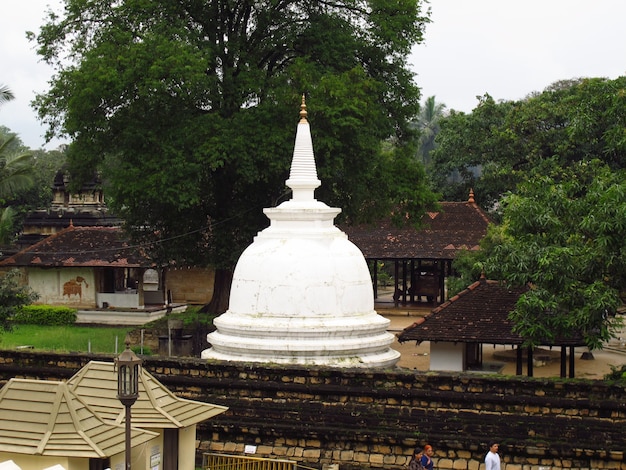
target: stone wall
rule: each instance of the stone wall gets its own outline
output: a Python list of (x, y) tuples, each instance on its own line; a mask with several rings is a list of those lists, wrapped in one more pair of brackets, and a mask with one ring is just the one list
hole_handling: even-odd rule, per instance
[[(500, 441), (505, 470), (536, 470), (554, 468), (626, 470), (626, 413), (626, 386), (599, 381), (436, 373), (424, 373), (400, 369), (373, 371), (212, 363), (196, 359), (146, 357), (144, 366), (173, 392), (182, 397), (229, 406), (229, 411), (202, 424), (198, 429), (199, 451), (242, 454), (246, 445), (256, 445), (256, 455), (292, 459), (315, 468), (337, 463), (341, 469), (400, 469), (405, 467), (413, 448), (429, 443), (434, 446), (437, 469), (479, 470), (489, 440), (494, 438)], [(0, 380), (14, 376), (38, 378), (66, 379), (91, 359), (107, 360), (106, 356), (38, 354), (5, 350), (0, 357)]]
[(205, 268), (184, 267), (182, 268), (169, 268), (166, 273), (165, 277), (166, 281), (166, 291), (169, 291), (172, 297), (171, 300), (173, 303), (196, 304), (204, 304), (209, 302), (213, 294), (214, 276), (215, 274), (213, 269)]

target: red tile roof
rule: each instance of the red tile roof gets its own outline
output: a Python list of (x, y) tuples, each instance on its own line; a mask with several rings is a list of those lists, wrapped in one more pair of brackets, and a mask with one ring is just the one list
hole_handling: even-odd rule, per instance
[(490, 221), (483, 211), (471, 199), (466, 202), (443, 202), (439, 203), (441, 209), (437, 212), (428, 212), (423, 216), (421, 228), (417, 229), (412, 226), (397, 227), (388, 220), (382, 222), (376, 226), (363, 225), (341, 228), (368, 259), (454, 259), (460, 250), (477, 250), (481, 239), (485, 236)]
[(149, 267), (155, 265), (141, 249), (130, 245), (121, 228), (117, 227), (76, 227), (72, 225), (23, 250), (1, 262), (0, 266), (76, 267)]
[[(398, 336), (398, 342), (413, 341), (453, 342), (470, 343), (501, 344), (519, 344), (524, 343), (522, 337), (512, 331), (513, 324), (508, 318), (509, 313), (513, 310), (518, 299), (528, 288), (521, 288), (512, 289), (497, 281), (481, 279), (433, 310), (426, 316), (403, 330)], [(571, 337), (561, 337), (554, 340), (553, 345), (572, 345), (576, 346), (585, 344), (581, 336)]]

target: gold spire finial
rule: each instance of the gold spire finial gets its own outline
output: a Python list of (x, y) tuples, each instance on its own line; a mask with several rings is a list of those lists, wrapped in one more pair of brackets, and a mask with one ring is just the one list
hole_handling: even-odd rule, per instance
[(474, 194), (473, 189), (470, 189), (469, 197), (468, 199), (468, 203), (475, 203)]
[(306, 122), (307, 120), (307, 115), (305, 99), (305, 95), (303, 92), (302, 96), (301, 109), (299, 115), (300, 113), (300, 122)]

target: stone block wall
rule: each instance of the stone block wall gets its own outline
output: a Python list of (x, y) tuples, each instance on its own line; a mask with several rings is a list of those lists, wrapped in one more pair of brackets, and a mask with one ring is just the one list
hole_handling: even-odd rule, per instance
[(166, 290), (170, 292), (173, 303), (196, 304), (203, 304), (207, 303), (212, 299), (214, 279), (215, 274), (213, 269), (205, 268), (183, 267), (185, 268), (172, 268), (168, 269), (165, 276), (166, 280)]
[[(550, 468), (626, 470), (626, 385), (576, 379), (548, 379), (486, 375), (427, 373), (398, 369), (369, 371), (322, 368), (284, 367), (270, 365), (210, 363), (197, 359), (146, 357), (144, 367), (178, 396), (229, 406), (229, 411), (200, 425), (198, 429), (198, 462), (203, 451), (243, 455), (245, 445), (256, 446), (256, 456), (294, 459), (304, 465), (317, 468), (337, 464), (341, 470), (398, 469), (405, 468), (413, 448), (429, 443), (434, 446), (437, 469), (480, 470), (488, 441), (494, 439), (500, 440), (503, 470), (546, 470)], [(0, 356), (0, 379), (18, 376), (37, 378), (68, 378), (91, 359), (106, 360), (101, 356), (60, 355), (5, 351)]]

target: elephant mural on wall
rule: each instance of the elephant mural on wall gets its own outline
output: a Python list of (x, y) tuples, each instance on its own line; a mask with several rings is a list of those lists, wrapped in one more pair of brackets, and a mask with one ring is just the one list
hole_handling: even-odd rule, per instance
[(71, 279), (63, 284), (63, 297), (67, 296), (69, 301), (72, 295), (78, 295), (80, 301), (82, 301), (82, 285), (84, 282), (85, 288), (89, 287), (87, 282), (82, 276), (78, 276), (73, 279)]

